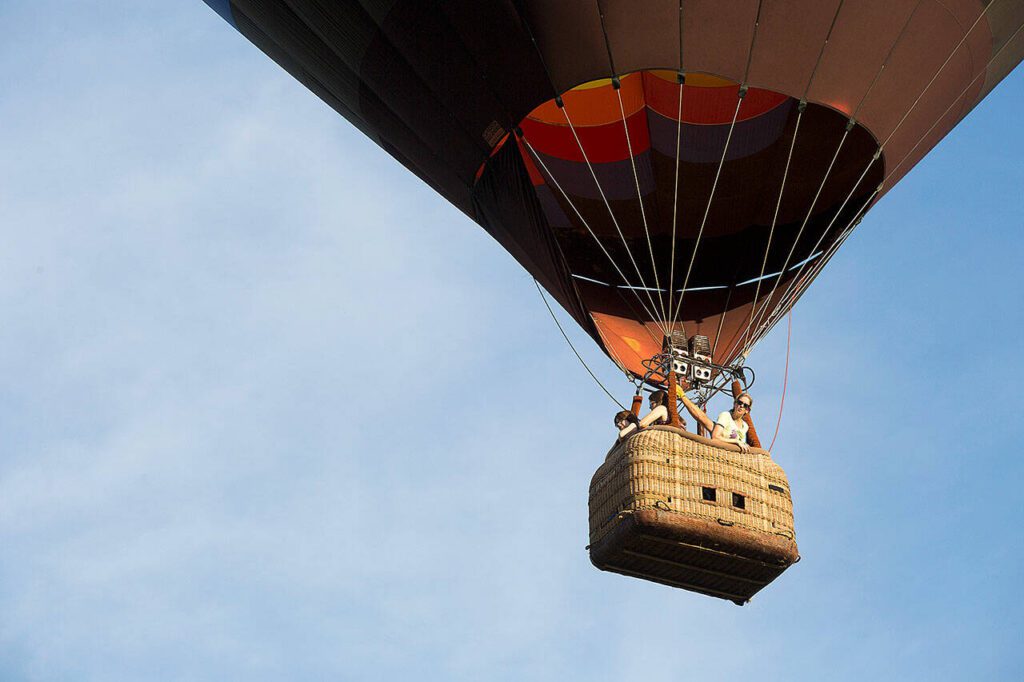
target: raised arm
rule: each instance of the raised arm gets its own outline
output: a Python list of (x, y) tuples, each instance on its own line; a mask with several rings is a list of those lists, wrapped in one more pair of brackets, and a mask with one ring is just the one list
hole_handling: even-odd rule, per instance
[(706, 429), (708, 433), (712, 433), (715, 427), (715, 424), (708, 415), (689, 399), (681, 387), (678, 389), (678, 395), (684, 406), (697, 423), (701, 424)]

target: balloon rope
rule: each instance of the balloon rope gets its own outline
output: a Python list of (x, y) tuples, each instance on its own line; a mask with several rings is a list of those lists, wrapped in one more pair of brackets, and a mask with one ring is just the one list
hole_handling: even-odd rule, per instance
[[(860, 185), (867, 172), (877, 159), (877, 157), (873, 157), (856, 183), (848, 194), (846, 198), (822, 232), (818, 239), (810, 250), (808, 258), (800, 263), (796, 273), (790, 281), (779, 300), (779, 305), (788, 299), (795, 286), (797, 288), (805, 269), (809, 263), (816, 263), (815, 254), (818, 254), (818, 250), (825, 238), (829, 233), (832, 227), (856, 190)], [(764, 302), (766, 303), (759, 318), (757, 324), (760, 325), (774, 314), (776, 310), (779, 310), (778, 306), (769, 315), (765, 316), (764, 311), (771, 300), (771, 296)], [(861, 213), (859, 210), (854, 215), (847, 227), (854, 222)], [(776, 284), (780, 281), (785, 272), (785, 267), (780, 274)], [(871, 194), (871, 198), (877, 195), (877, 189)], [(776, 321), (782, 316), (780, 311), (776, 317)], [(869, 204), (866, 204), (863, 210), (865, 210)], [(771, 291), (774, 295), (775, 288)]]
[(689, 280), (713, 200), (731, 141), (738, 115), (745, 93), (745, 86), (741, 86), (730, 126), (706, 206), (700, 227), (680, 294), (676, 309), (673, 313), (669, 327), (674, 327), (679, 315)]
[(788, 325), (787, 338), (786, 357), (783, 386), (777, 422), (774, 434), (768, 449), (771, 452), (779, 432), (787, 390), (790, 353), (792, 330), (792, 311), (790, 310), (788, 314)]
[[(675, 154), (675, 167), (671, 245), (670, 258), (670, 273), (668, 299), (669, 310), (673, 310), (674, 288), (674, 278), (678, 213), (679, 179), (680, 169), (682, 109), (684, 85), (684, 76), (681, 70), (677, 77), (679, 81), (679, 89), (677, 123), (677, 134)], [(680, 25), (680, 53), (682, 53), (682, 29)], [(680, 13), (682, 13), (682, 5), (680, 1)]]
[[(930, 128), (920, 137), (915, 145), (900, 162), (889, 171), (862, 210), (856, 214), (847, 229), (839, 239), (834, 242), (823, 257), (819, 258), (808, 274), (801, 280), (800, 273), (795, 277), (775, 308), (768, 316), (766, 321), (759, 320), (760, 329), (758, 335), (747, 347), (751, 347), (766, 334), (769, 329), (779, 320), (787, 307), (791, 307), (832, 258), (837, 250), (839, 245), (846, 240), (870, 205), (870, 201), (879, 193), (885, 184), (931, 133), (974, 84), (980, 77), (984, 75), (1001, 54), (1024, 28), (1022, 23), (992, 56), (985, 65), (951, 102), (947, 108), (938, 116)], [(880, 156), (885, 146), (916, 107), (955, 54), (968, 38), (970, 34), (985, 15), (1000, 0), (995, 0), (986, 7), (960, 40), (905, 114), (901, 118), (897, 125), (880, 146), (877, 153)], [(901, 34), (901, 38), (910, 21), (909, 17)], [(859, 185), (863, 178), (863, 173), (854, 188)], [(858, 106), (858, 110), (865, 101), (867, 94)], [(806, 265), (806, 261), (801, 267), (801, 271)], [(874, 161), (874, 158), (869, 164), (869, 168)], [(842, 206), (837, 215), (842, 211)], [(826, 231), (831, 227), (831, 222)]]
[[(845, 0), (840, 0), (833, 15), (829, 28), (819, 50), (818, 56), (809, 76), (798, 107), (798, 115), (787, 156), (784, 172), (768, 238), (763, 262), (757, 281), (755, 296), (751, 305), (751, 316), (740, 338), (746, 338), (753, 326), (754, 318), (761, 287), (765, 277), (764, 275), (785, 188), (788, 177), (794, 149), (803, 114), (806, 109), (807, 97), (823, 59), (826, 48), (830, 40)], [(721, 333), (735, 283), (729, 290), (729, 294), (726, 299), (725, 308), (721, 314), (712, 351), (712, 357), (716, 356), (718, 346), (721, 340)]]
[(679, 182), (680, 172), (682, 109), (685, 79), (684, 65), (684, 0), (679, 0), (678, 11), (679, 61), (677, 75), (679, 90), (677, 118), (677, 135), (675, 153), (675, 167), (670, 260), (670, 275), (668, 291), (668, 309), (673, 311), (674, 287), (674, 280), (678, 211)]
[(722, 331), (733, 293), (736, 287), (736, 279), (738, 273), (733, 278), (733, 282), (728, 288), (724, 307), (722, 313), (719, 317), (719, 323), (716, 329), (715, 338), (715, 342), (712, 348), (711, 356), (714, 361), (719, 339), (721, 337)]
[[(519, 19), (531, 42), (544, 71), (557, 103), (562, 107), (562, 102), (560, 94), (552, 76), (543, 52), (540, 48), (535, 35), (526, 18), (521, 11), (517, 2), (514, 2), (509, 5)], [(567, 194), (558, 184), (554, 179), (553, 175), (545, 169), (548, 177), (552, 179), (558, 187), (563, 196), (597, 242), (601, 249), (609, 259), (617, 272), (622, 276), (627, 288), (633, 291), (641, 305), (646, 311), (646, 306), (640, 298), (635, 289), (628, 281), (622, 273), (618, 266), (604, 247), (586, 222)], [(520, 137), (527, 146), (534, 157), (542, 166), (544, 165), (536, 151), (527, 143), (520, 133)], [(612, 72), (614, 73), (614, 65), (608, 40), (606, 30), (605, 37)], [(586, 155), (570, 120), (569, 125), (577, 142), (580, 146), (581, 151), (586, 159)], [(609, 205), (605, 198), (605, 204), (621, 237), (622, 235), (621, 230), (618, 230), (618, 225)], [(604, 194), (597, 180), (593, 170), (590, 166), (589, 160), (587, 160), (587, 164), (598, 186), (598, 190), (604, 199)], [(641, 324), (647, 332), (656, 342), (660, 343), (660, 340), (656, 339), (647, 326), (641, 322)], [(602, 29), (604, 32), (604, 23), (603, 11), (598, 4), (598, 9), (601, 14), (602, 22)], [(627, 253), (632, 261), (633, 258), (628, 246), (623, 238)], [(657, 323), (657, 317), (648, 310), (647, 312), (651, 319)], [(652, 307), (655, 307), (652, 299), (648, 290), (647, 295), (651, 302)], [(646, 290), (647, 288), (641, 275), (641, 285)], [(639, 268), (636, 273), (639, 275)], [(660, 326), (664, 333), (664, 328)], [(568, 117), (566, 113), (567, 122)]]
[[(738, 99), (711, 190), (691, 257), (675, 309), (668, 326), (674, 329), (681, 310), (683, 301), (707, 220), (712, 202), (732, 138), (739, 111), (748, 88), (747, 82), (752, 61), (753, 52), (756, 44), (762, 9), (763, 0), (758, 0), (757, 11), (755, 16), (743, 79), (738, 92)], [(680, 41), (682, 40), (682, 26), (680, 22)], [(681, 23), (682, 4), (680, 2), (680, 21)], [(682, 56), (682, 46), (680, 42), (680, 60)]]
[(820, 272), (860, 221), (879, 192), (877, 187), (855, 213), (836, 241), (817, 259), (811, 271), (804, 275), (802, 279), (797, 278), (780, 298), (778, 303), (764, 322), (760, 324), (758, 330), (744, 351), (748, 351), (768, 333), (774, 325), (795, 303), (813, 280)]
[(819, 53), (804, 91), (801, 101), (806, 102), (810, 90), (812, 86), (817, 72), (821, 63), (827, 46), (837, 23), (838, 17), (846, 0), (840, 0), (833, 15), (832, 21), (820, 48)]
[[(604, 204), (608, 211), (613, 224), (632, 263), (642, 286), (653, 308), (657, 308), (652, 296), (626, 240), (621, 228), (594, 170), (575, 128), (561, 99), (557, 98), (556, 102), (560, 103), (559, 107), (571, 131)], [(667, 333), (664, 324), (658, 320), (657, 316), (652, 314), (652, 319), (663, 332)]]
[[(746, 338), (753, 326), (756, 309), (773, 238), (790, 169), (793, 153), (803, 114), (806, 108), (806, 103), (802, 101), (799, 106), (798, 116), (795, 123), (794, 130), (787, 156), (784, 172), (770, 228), (761, 269), (757, 282), (749, 320), (743, 335)], [(716, 338), (712, 354), (712, 358), (719, 342), (719, 334)], [(723, 320), (725, 315), (723, 311)]]
[(899, 121), (880, 146), (883, 149), (901, 127), (906, 120), (916, 107), (959, 49), (966, 41), (975, 28), (993, 6), (999, 4), (999, 0), (994, 0), (985, 7), (971, 26), (964, 34), (962, 38), (953, 49), (911, 106)]
[(850, 117), (856, 119), (859, 112), (863, 105), (867, 100), (876, 85), (894, 53), (896, 48), (902, 40), (913, 18), (916, 14), (919, 7), (923, 4), (924, 0), (919, 0), (907, 17), (900, 31), (885, 57), (880, 67), (876, 72), (870, 84)]
[[(771, 291), (765, 300), (770, 301), (782, 279), (785, 275), (802, 235), (812, 216), (817, 203), (834, 167), (840, 153), (851, 131), (855, 125), (853, 119), (850, 119), (839, 142), (803, 220), (785, 260), (773, 284)], [(815, 253), (812, 248), (811, 254)]]
[[(820, 235), (804, 260), (792, 267), (798, 270), (788, 284), (779, 300), (784, 300), (802, 274), (808, 263), (813, 262), (820, 246), (867, 173), (878, 157), (877, 153), (869, 162), (841, 205)], [(760, 310), (755, 324), (759, 326), (772, 314), (768, 312), (770, 303), (782, 280), (790, 269), (789, 265), (801, 235), (810, 217), (817, 199), (817, 195), (812, 205), (783, 265), (776, 277), (771, 291), (764, 301)], [(846, 134), (840, 142), (836, 155), (843, 144)], [(824, 185), (824, 178), (822, 184), (819, 188), (819, 194)], [(825, 173), (826, 180), (829, 173)], [(834, 162), (836, 157), (832, 157)]]
[(891, 178), (907, 159), (912, 157), (914, 153), (921, 144), (975, 83), (980, 78), (986, 74), (991, 65), (1024, 28), (1024, 23), (1015, 30), (1015, 31), (992, 57), (982, 70), (971, 80), (953, 100), (950, 104), (939, 116), (929, 129), (922, 135), (914, 146), (907, 154), (885, 177), (882, 183), (883, 185)]
[[(855, 120), (859, 112), (870, 95), (885, 69), (889, 63), (897, 47), (903, 39), (912, 20), (924, 0), (918, 0), (911, 12), (908, 15), (902, 26), (900, 31), (887, 53), (885, 58), (875, 74), (865, 93), (860, 99), (858, 103), (850, 117), (851, 120)], [(760, 330), (763, 329), (763, 323), (766, 318), (765, 314), (768, 310), (778, 284), (786, 273), (784, 268), (779, 274), (772, 292), (765, 300), (762, 305), (760, 310), (757, 309), (756, 302), (752, 308), (752, 317), (742, 338), (734, 340), (732, 345), (735, 346), (737, 342), (742, 340), (744, 352), (746, 352), (756, 344), (756, 340), (749, 337), (750, 331), (756, 327)], [(786, 298), (792, 288), (792, 284), (799, 281), (799, 276), (802, 272), (808, 261), (804, 261), (801, 265), (801, 269), (797, 276), (793, 278), (790, 285), (779, 300), (779, 302), (767, 315), (767, 319), (772, 319), (777, 320), (782, 316), (778, 313), (785, 308), (781, 304)], [(828, 41), (828, 35), (819, 54), (818, 63), (812, 73), (807, 86), (804, 97), (806, 97), (823, 54)], [(819, 244), (827, 234), (832, 225), (842, 211), (842, 206), (823, 233), (819, 240)], [(843, 205), (844, 207), (866, 174), (867, 168), (854, 186)], [(829, 36), (836, 23), (839, 11), (842, 6), (841, 2), (833, 18), (833, 25), (830, 27)], [(810, 253), (811, 258), (817, 249), (817, 245)], [(959, 43), (954, 49), (950, 56), (959, 48)], [(868, 167), (873, 164), (875, 159), (874, 158), (869, 162)], [(755, 337), (762, 338), (761, 334), (755, 333)], [(754, 321), (754, 317), (755, 311), (757, 316), (756, 323)]]
[[(644, 231), (648, 245), (655, 286), (658, 292), (658, 300), (663, 320), (667, 318), (664, 299), (658, 275), (657, 263), (655, 259), (652, 243), (637, 171), (636, 160), (633, 154), (629, 129), (621, 92), (621, 87), (615, 87), (624, 129), (628, 153), (631, 163)], [(638, 77), (642, 78), (642, 74)]]
[[(751, 305), (751, 315), (747, 325), (742, 335), (745, 340), (749, 340), (748, 336), (754, 325), (754, 318), (761, 287), (765, 277), (765, 271), (773, 237), (789, 172), (796, 140), (803, 114), (807, 104), (807, 98), (838, 20), (839, 15), (846, 0), (840, 0), (837, 6), (827, 33), (822, 43), (814, 66), (809, 77), (799, 104), (798, 114), (790, 147), (788, 151), (784, 173), (770, 229), (763, 261), (756, 285), (755, 296)], [(720, 338), (721, 323), (716, 337), (712, 353), (714, 357)], [(727, 311), (723, 311), (722, 322)], [(924, 0), (918, 0), (919, 4)]]
[(608, 397), (622, 409), (626, 409), (603, 384), (589, 367), (570, 340), (554, 313), (538, 282), (535, 278), (534, 283), (543, 302), (556, 326), (567, 343), (580, 362), (593, 379), (600, 387)]
[[(904, 37), (913, 17), (924, 0), (918, 0), (911, 12), (908, 15), (901, 29), (886, 55), (882, 63), (876, 72), (864, 95), (860, 99), (857, 105), (850, 116), (850, 120), (855, 120), (857, 115), (883, 73), (897, 47)], [(757, 295), (755, 295), (755, 301), (751, 311), (751, 318), (744, 333), (742, 340), (744, 352), (749, 350), (753, 345), (749, 336), (751, 330), (762, 323), (765, 318), (764, 314), (770, 304), (771, 299), (775, 292), (778, 284), (785, 275), (785, 266), (779, 273), (772, 291), (765, 300), (760, 310), (757, 309)], [(843, 3), (841, 2), (837, 9), (833, 19), (832, 25), (819, 53), (818, 62), (813, 70), (804, 93), (804, 99), (806, 99), (813, 81), (815, 74), (820, 63), (826, 46), (836, 23), (838, 15)], [(832, 221), (822, 234), (822, 240), (842, 210), (842, 206)], [(864, 174), (863, 173), (850, 194), (850, 197), (862, 180)], [(812, 257), (817, 248), (817, 246), (809, 252)], [(771, 318), (777, 309), (773, 309), (771, 314), (767, 315)], [(755, 312), (757, 315), (757, 325), (755, 325)], [(794, 277), (792, 281), (796, 281), (799, 276), (799, 272), (797, 277)], [(758, 288), (760, 288), (761, 282), (759, 279)], [(869, 163), (869, 167), (874, 161), (874, 159)], [(785, 298), (785, 293), (780, 299)], [(801, 269), (805, 263), (801, 265)], [(761, 276), (763, 279), (763, 271)]]
[(743, 82), (741, 85), (746, 86), (749, 76), (750, 69), (752, 61), (754, 47), (756, 43), (760, 21), (762, 10), (763, 0), (758, 0), (758, 4), (756, 12), (746, 64), (744, 71)]
[[(998, 59), (1000, 55), (1024, 29), (1023, 23), (1010, 36), (986, 64), (952, 101), (948, 107), (938, 116), (930, 128), (923, 134), (907, 154), (885, 177), (879, 187), (874, 193), (877, 194), (885, 184), (897, 171), (906, 160), (912, 156), (915, 151), (975, 83), (980, 78), (987, 73), (992, 64)], [(848, 238), (859, 222), (858, 220), (850, 225), (835, 245), (830, 249), (825, 258), (820, 259), (816, 266), (805, 280), (800, 291), (793, 297), (794, 301), (818, 275), (837, 250), (839, 245)]]
[(546, 165), (541, 157), (525, 137), (520, 138), (532, 157), (559, 191), (565, 200), (600, 248), (625, 284), (627, 289), (633, 292), (641, 306), (652, 319), (656, 321), (656, 316), (647, 306), (627, 278), (579, 210)]

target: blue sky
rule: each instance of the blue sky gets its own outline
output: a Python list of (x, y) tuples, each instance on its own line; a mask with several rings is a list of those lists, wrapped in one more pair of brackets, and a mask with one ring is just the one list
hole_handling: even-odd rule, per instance
[[(1014, 73), (873, 211), (795, 310), (788, 397), (774, 456), (791, 477), (802, 560), (746, 608), (597, 571), (587, 560), (586, 489), (611, 440), (611, 404), (571, 356), (524, 271), (485, 234), (280, 70), (202, 3), (120, 2), (0, 2), (0, 370), (0, 680), (479, 680), (756, 678), (763, 680), (1022, 679), (1022, 477), (1020, 399), (1024, 232), (1024, 136), (1019, 125), (1024, 73)], [(786, 341), (783, 325), (754, 354), (758, 424), (770, 434), (777, 414)], [(589, 363), (625, 400), (630, 388), (580, 332), (570, 332)]]

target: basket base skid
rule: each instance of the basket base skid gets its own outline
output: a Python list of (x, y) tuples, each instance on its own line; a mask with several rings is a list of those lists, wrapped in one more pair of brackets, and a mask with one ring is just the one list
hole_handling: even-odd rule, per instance
[(599, 569), (639, 578), (728, 600), (741, 605), (776, 578), (799, 558), (795, 543), (790, 539), (685, 516), (679, 513), (656, 510), (640, 510), (621, 515), (614, 528), (590, 548), (591, 561)]

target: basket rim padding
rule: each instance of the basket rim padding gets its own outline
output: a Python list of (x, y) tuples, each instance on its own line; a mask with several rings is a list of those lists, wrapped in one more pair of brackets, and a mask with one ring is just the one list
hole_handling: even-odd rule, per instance
[[(738, 453), (744, 452), (737, 444), (713, 440), (688, 431), (684, 429), (665, 425), (653, 425), (631, 432), (622, 440), (615, 443), (606, 456), (606, 460), (616, 449), (621, 447), (632, 438), (646, 431), (658, 430), (672, 432), (692, 441), (723, 450)], [(750, 446), (747, 451), (752, 454), (757, 454), (770, 456), (770, 452), (761, 448)]]

